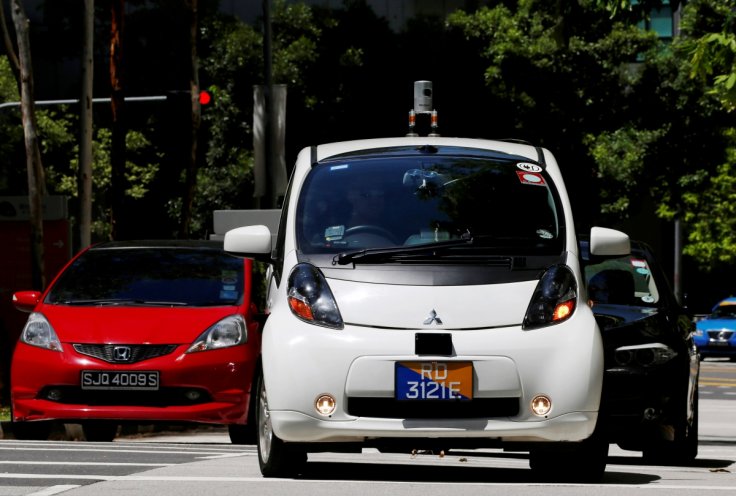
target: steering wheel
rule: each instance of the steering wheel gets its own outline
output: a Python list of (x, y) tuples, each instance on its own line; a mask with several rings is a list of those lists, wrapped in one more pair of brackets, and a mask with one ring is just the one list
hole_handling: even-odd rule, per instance
[(384, 238), (396, 244), (393, 234), (387, 230), (379, 226), (366, 224), (364, 225), (359, 225), (353, 226), (347, 229), (344, 233), (345, 237), (359, 234), (363, 233), (376, 235)]

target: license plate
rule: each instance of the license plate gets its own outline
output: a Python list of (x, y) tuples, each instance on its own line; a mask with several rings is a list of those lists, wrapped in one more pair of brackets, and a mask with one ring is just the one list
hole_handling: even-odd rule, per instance
[(397, 362), (395, 366), (395, 399), (400, 400), (443, 400), (466, 401), (472, 399), (473, 387), (473, 370), (471, 362), (451, 362), (426, 361), (422, 362)]
[(84, 370), (81, 374), (81, 388), (87, 390), (159, 390), (159, 371), (106, 371)]
[(726, 347), (730, 346), (730, 342), (728, 341), (714, 340), (708, 343), (709, 345), (714, 346), (722, 347)]

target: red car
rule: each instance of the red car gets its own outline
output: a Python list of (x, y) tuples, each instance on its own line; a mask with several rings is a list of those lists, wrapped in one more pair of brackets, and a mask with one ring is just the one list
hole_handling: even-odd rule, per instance
[(13, 431), (17, 438), (43, 439), (49, 435), (53, 420), (81, 424), (86, 440), (111, 441), (122, 423), (203, 423), (228, 425), (231, 441), (238, 444), (253, 442), (255, 426), (252, 420), (251, 389), (262, 342), (253, 297), (253, 261), (227, 255), (218, 241), (146, 241), (138, 242), (106, 242), (84, 250), (69, 262), (44, 293), (25, 290), (12, 295), (15, 308), (31, 313), (16, 346), (11, 365), (11, 399)]

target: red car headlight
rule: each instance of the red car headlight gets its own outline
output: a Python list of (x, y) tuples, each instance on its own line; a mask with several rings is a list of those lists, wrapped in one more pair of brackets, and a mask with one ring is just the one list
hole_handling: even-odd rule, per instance
[(61, 344), (53, 328), (46, 318), (40, 313), (35, 312), (30, 314), (28, 319), (20, 335), (20, 341), (27, 344), (59, 352), (63, 351)]
[(240, 315), (232, 315), (222, 319), (202, 333), (188, 349), (187, 353), (197, 352), (225, 348), (239, 345), (247, 342), (247, 329), (245, 319)]

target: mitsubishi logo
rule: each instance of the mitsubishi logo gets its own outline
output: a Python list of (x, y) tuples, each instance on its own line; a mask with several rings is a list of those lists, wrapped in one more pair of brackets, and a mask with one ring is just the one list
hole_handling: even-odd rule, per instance
[(442, 321), (437, 315), (436, 311), (434, 309), (430, 311), (429, 318), (428, 318), (422, 323), (425, 325), (430, 325), (434, 323), (438, 325), (442, 325)]
[(113, 349), (113, 359), (116, 361), (121, 361), (125, 362), (130, 360), (132, 355), (132, 349), (128, 346), (115, 346)]

